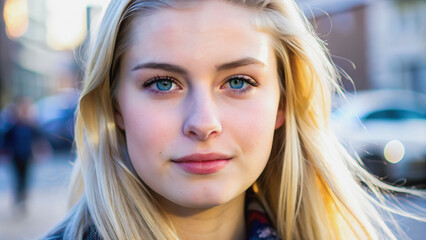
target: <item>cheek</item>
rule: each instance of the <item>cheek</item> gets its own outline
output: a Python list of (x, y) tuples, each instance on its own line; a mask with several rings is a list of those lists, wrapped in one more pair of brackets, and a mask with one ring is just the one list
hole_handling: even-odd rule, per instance
[(139, 170), (144, 169), (148, 171), (151, 169), (152, 165), (160, 162), (152, 160), (156, 159), (161, 159), (164, 150), (170, 142), (174, 139), (177, 132), (176, 130), (177, 126), (172, 122), (170, 120), (170, 113), (166, 116), (160, 111), (151, 108), (142, 108), (139, 106), (135, 106), (127, 109), (128, 111), (123, 111), (123, 115), (126, 135), (126, 140), (130, 158), (135, 168)]
[(264, 159), (268, 159), (272, 143), (275, 126), (277, 108), (277, 104), (274, 100), (268, 101), (264, 100), (262, 101), (257, 100), (246, 106), (245, 110), (240, 110), (238, 114), (234, 112), (229, 119), (229, 123), (230, 125), (228, 129), (239, 144), (245, 156)]

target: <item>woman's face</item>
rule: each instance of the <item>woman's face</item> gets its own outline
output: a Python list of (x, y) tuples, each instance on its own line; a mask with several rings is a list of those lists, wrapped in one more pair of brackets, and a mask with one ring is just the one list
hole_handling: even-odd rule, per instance
[(194, 208), (206, 208), (226, 203), (244, 193), (262, 173), (270, 154), (274, 131), (283, 124), (283, 113), (278, 110), (280, 96), (276, 63), (269, 36), (257, 30), (250, 24), (251, 10), (219, 1), (209, 1), (184, 10), (164, 9), (142, 19), (132, 27), (136, 41), (123, 56), (120, 72), (120, 81), (117, 98), (119, 110), (116, 114), (116, 122), (125, 132), (130, 159), (141, 179), (160, 197), (171, 204)]

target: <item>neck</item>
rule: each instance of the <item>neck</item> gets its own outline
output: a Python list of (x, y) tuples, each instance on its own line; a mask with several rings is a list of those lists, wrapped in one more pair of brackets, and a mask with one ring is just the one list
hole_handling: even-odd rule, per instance
[(175, 205), (174, 207), (168, 207), (164, 209), (166, 215), (171, 221), (176, 229), (178, 236), (183, 240), (192, 240), (196, 239), (205, 240), (215, 240), (219, 239), (230, 240), (240, 240), (245, 239), (245, 225), (244, 208), (245, 194), (244, 193), (227, 203), (221, 205), (206, 209), (183, 208)]

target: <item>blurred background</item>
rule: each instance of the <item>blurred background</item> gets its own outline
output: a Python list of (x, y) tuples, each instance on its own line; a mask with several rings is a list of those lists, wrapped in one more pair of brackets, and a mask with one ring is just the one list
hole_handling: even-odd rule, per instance
[[(0, 240), (33, 239), (50, 229), (66, 212), (66, 187), (74, 157), (72, 146), (73, 119), (82, 79), (85, 50), (109, 1), (105, 0), (0, 0), (0, 209)], [(327, 44), (334, 62), (353, 79), (343, 79), (342, 83), (348, 94), (347, 100), (336, 96), (331, 124), (336, 133), (351, 153), (360, 157), (367, 168), (381, 179), (395, 185), (425, 189), (426, 185), (426, 0), (298, 0), (299, 4), (315, 27), (319, 35)], [(412, 239), (423, 239), (426, 225), (400, 218), (401, 223)], [(426, 201), (420, 199), (416, 203), (425, 208)]]

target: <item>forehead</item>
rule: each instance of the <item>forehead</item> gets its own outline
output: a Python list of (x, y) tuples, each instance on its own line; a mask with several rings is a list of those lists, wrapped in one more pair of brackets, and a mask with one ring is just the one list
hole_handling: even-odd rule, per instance
[[(266, 57), (265, 52), (269, 52), (270, 46), (269, 36), (267, 34), (257, 30), (251, 21), (255, 13), (255, 10), (222, 1), (207, 1), (178, 9), (167, 8), (158, 10), (149, 15), (138, 18), (132, 27), (132, 34), (134, 37), (134, 44), (128, 52), (129, 57), (139, 58), (144, 57), (153, 60), (169, 60), (168, 57), (174, 57), (179, 56), (180, 58), (189, 57), (193, 59), (202, 58), (206, 55), (212, 57), (219, 55), (230, 58), (240, 58), (242, 54), (246, 57)], [(231, 56), (234, 54), (239, 56)]]
[(250, 24), (250, 19), (255, 12), (251, 9), (233, 4), (223, 1), (204, 1), (202, 2), (196, 3), (178, 8), (166, 8), (158, 10), (155, 12), (142, 19), (142, 23), (148, 24), (147, 27), (152, 27), (161, 31), (168, 31), (173, 32), (177, 29), (186, 31), (197, 32), (205, 32), (207, 26), (212, 30), (219, 32), (229, 27), (239, 27), (233, 29), (238, 32), (242, 27), (246, 30), (252, 28), (252, 24)]

